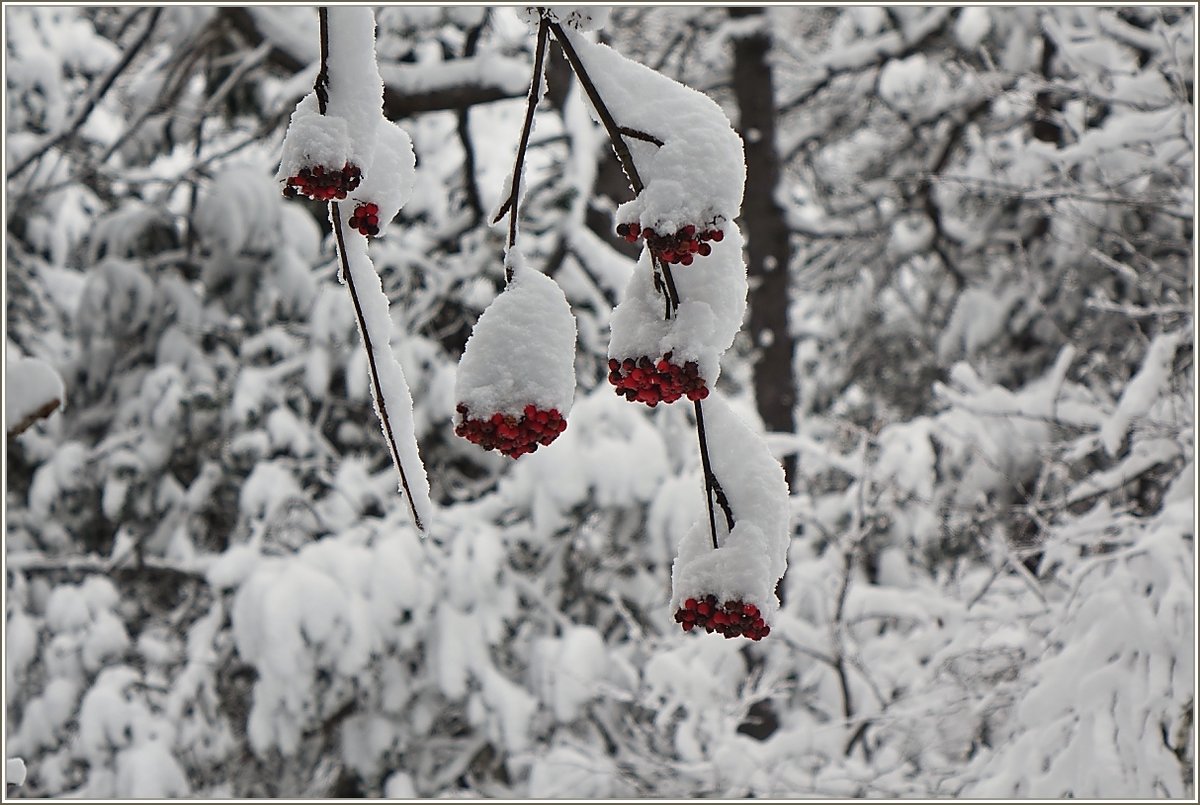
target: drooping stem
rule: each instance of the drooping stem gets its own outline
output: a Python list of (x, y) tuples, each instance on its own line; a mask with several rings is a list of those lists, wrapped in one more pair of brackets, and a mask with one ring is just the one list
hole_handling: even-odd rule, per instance
[(351, 296), (355, 311), (358, 325), (368, 360), (369, 371), (372, 382), (374, 395), (378, 405), (379, 415), (386, 437), (390, 453), (397, 468), (414, 523), (418, 530), (424, 532), (424, 525), (418, 513), (415, 502), (401, 458), (390, 420), (377, 366), (373, 344), (349, 264), (344, 241), (339, 204), (335, 201), (331, 201), (333, 227), (341, 265), (341, 272)]
[[(538, 28), (533, 67), (533, 74), (527, 99), (526, 112), (513, 170), (510, 194), (493, 220), (494, 225), (507, 212), (509, 216), (509, 222), (507, 246), (510, 251), (515, 244), (517, 233), (517, 222), (520, 188), (524, 161), (527, 151), (536, 109), (541, 93), (541, 85), (543, 78), (544, 59), (548, 41), (548, 18), (542, 17)], [(512, 266), (506, 262), (505, 269), (506, 282), (512, 282)]]
[(329, 38), (328, 23), (328, 8), (323, 6), (318, 8), (320, 45), (320, 68), (314, 84), (314, 91), (317, 97), (319, 113), (322, 115), (326, 114), (328, 98), (328, 84), (329, 80), (328, 69)]
[(714, 502), (722, 508), (728, 530), (732, 531), (734, 527), (734, 518), (726, 496), (712, 468), (707, 443), (702, 404), (700, 400), (695, 400), (694, 405), (697, 423), (697, 431), (703, 472), (705, 484), (706, 502), (709, 521), (711, 538), (714, 549), (719, 547), (717, 535)]
[[(345, 245), (339, 204), (335, 201), (330, 201), (331, 219), (341, 266), (341, 273), (351, 297), (368, 362), (369, 372), (381, 422), (392, 458), (398, 471), (415, 527), (424, 534), (425, 528), (417, 510), (416, 502), (406, 474), (388, 413), (375, 355), (374, 345), (351, 270)], [(328, 11), (326, 7), (319, 7), (321, 63), (314, 90), (317, 96), (320, 114), (326, 114), (328, 95), (328, 60), (329, 50)]]
[[(619, 126), (601, 97), (585, 66), (561, 27), (557, 22), (549, 21), (549, 26), (574, 72), (606, 132), (614, 151), (635, 195), (639, 195), (645, 188), (624, 138), (628, 136), (662, 146), (661, 141), (646, 133)], [(664, 262), (661, 267), (665, 282), (663, 286), (667, 300), (665, 319), (671, 319), (680, 304), (670, 266)]]

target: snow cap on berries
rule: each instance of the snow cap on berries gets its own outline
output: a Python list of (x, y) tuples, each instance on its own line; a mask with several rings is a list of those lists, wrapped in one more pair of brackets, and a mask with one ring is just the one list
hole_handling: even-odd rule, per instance
[(282, 183), (299, 174), (302, 169), (319, 166), (340, 168), (351, 160), (351, 140), (346, 120), (340, 117), (320, 114), (315, 93), (310, 92), (297, 105), (292, 114), (283, 145), (280, 167), (276, 175), (277, 182)]
[(522, 256), (514, 246), (506, 257), (506, 265), (513, 270), (513, 279), (482, 314), (476, 323), (459, 364), (455, 398), (477, 417), (498, 413), (520, 417), (529, 403), (542, 410), (556, 409), (565, 417), (573, 402), (575, 386), (574, 362), (575, 358), (576, 322), (563, 292), (554, 280), (526, 266)]
[(788, 492), (782, 468), (760, 435), (750, 428), (717, 393), (704, 402), (704, 420), (711, 465), (730, 507), (736, 525), (729, 532), (721, 507), (715, 508), (719, 548), (713, 549), (707, 515), (694, 525), (680, 540), (678, 555), (673, 565), (671, 611), (676, 611), (688, 599), (715, 595), (719, 601), (735, 600), (756, 606), (768, 624), (779, 607), (774, 588), (786, 569), (789, 539)]
[(411, 139), (405, 130), (393, 122), (382, 119), (377, 126), (378, 143), (370, 173), (349, 197), (355, 203), (346, 205), (342, 213), (348, 218), (353, 216), (358, 205), (374, 204), (377, 208), (374, 214), (378, 217), (377, 226), (381, 229), (392, 220), (411, 196), (415, 178), (415, 156)]
[(727, 236), (720, 242), (713, 242), (711, 254), (687, 267), (673, 267), (671, 271), (682, 303), (671, 320), (664, 319), (663, 295), (654, 289), (650, 253), (644, 251), (625, 291), (623, 300), (612, 312), (609, 357), (619, 360), (643, 355), (656, 359), (670, 352), (674, 363), (681, 366), (690, 361), (697, 362), (700, 374), (711, 388), (719, 376), (721, 356), (731, 345), (742, 324), (746, 307), (748, 287), (740, 230), (733, 223), (726, 223)]
[[(619, 208), (616, 220), (621, 223), (640, 222), (640, 226), (667, 234), (692, 224), (698, 228), (718, 218), (732, 221), (740, 212), (745, 176), (743, 143), (720, 107), (712, 99), (622, 55), (606, 45), (591, 42), (581, 34), (569, 30), (565, 32), (604, 101), (621, 126), (659, 140), (661, 146), (634, 135), (624, 136), (645, 187), (642, 193)], [(594, 109), (590, 110), (594, 119), (600, 120)]]
[[(611, 11), (610, 7), (600, 6), (551, 6), (543, 7), (550, 19), (566, 27), (581, 31), (593, 31), (598, 30), (607, 24)], [(518, 10), (524, 20), (532, 27), (536, 28), (540, 20), (539, 7), (524, 7)]]

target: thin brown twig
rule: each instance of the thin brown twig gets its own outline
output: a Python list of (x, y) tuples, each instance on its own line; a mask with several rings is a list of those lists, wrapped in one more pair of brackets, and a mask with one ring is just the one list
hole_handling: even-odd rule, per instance
[[(515, 245), (517, 233), (517, 222), (520, 188), (525, 156), (527, 151), (535, 113), (540, 94), (545, 53), (547, 49), (549, 20), (543, 16), (539, 25), (534, 55), (533, 74), (527, 99), (526, 112), (513, 171), (511, 188), (509, 196), (492, 223), (497, 223), (506, 211), (509, 215), (508, 238), (507, 242), (509, 251)], [(506, 282), (511, 282), (513, 273), (511, 265), (506, 260), (505, 271)]]
[(414, 523), (418, 530), (424, 532), (424, 525), (417, 511), (416, 504), (403, 465), (387, 411), (386, 402), (381, 385), (379, 371), (375, 361), (374, 349), (353, 277), (348, 262), (341, 223), (340, 206), (335, 200), (331, 203), (334, 234), (337, 242), (342, 272), (354, 305), (357, 321), (367, 356), (374, 394), (379, 408), (379, 417), (383, 426), (391, 454), (397, 468)]
[(697, 399), (694, 403), (697, 425), (697, 431), (705, 483), (706, 501), (712, 542), (714, 549), (719, 547), (716, 531), (714, 500), (722, 508), (728, 530), (733, 531), (735, 521), (726, 496), (711, 466), (708, 448), (701, 401)]
[(322, 6), (318, 8), (319, 22), (320, 52), (320, 68), (314, 84), (314, 91), (317, 97), (319, 112), (322, 116), (326, 113), (328, 98), (328, 85), (329, 81), (328, 68), (329, 41), (328, 26), (328, 11), (327, 7)]

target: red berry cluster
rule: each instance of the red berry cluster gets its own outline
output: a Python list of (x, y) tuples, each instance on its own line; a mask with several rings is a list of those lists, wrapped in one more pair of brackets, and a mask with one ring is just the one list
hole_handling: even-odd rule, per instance
[(696, 256), (708, 256), (712, 249), (707, 241), (721, 242), (724, 236), (722, 230), (715, 228), (698, 232), (694, 225), (686, 225), (673, 234), (658, 234), (652, 228), (641, 229), (638, 223), (618, 224), (616, 232), (629, 243), (633, 243), (644, 236), (652, 253), (668, 264), (690, 265)]
[(668, 352), (656, 362), (644, 356), (637, 359), (627, 358), (621, 361), (614, 359), (609, 360), (609, 381), (628, 401), (645, 403), (654, 408), (659, 402), (672, 403), (684, 396), (693, 401), (705, 399), (710, 394), (704, 379), (699, 376), (697, 363), (689, 360), (682, 367), (671, 362), (672, 353)]
[(567, 424), (557, 409), (541, 410), (532, 404), (526, 405), (521, 418), (495, 412), (490, 418), (470, 419), (468, 407), (463, 403), (459, 403), (456, 409), (463, 419), (455, 428), (456, 434), (488, 450), (496, 450), (514, 459), (537, 450), (540, 445), (550, 445), (566, 428)]
[(310, 168), (304, 168), (295, 176), (289, 178), (282, 194), (288, 198), (304, 196), (313, 200), (327, 201), (344, 199), (348, 193), (357, 188), (361, 181), (361, 170), (356, 166), (348, 162), (341, 170), (330, 170), (320, 165)]
[(379, 234), (379, 206), (374, 203), (357, 204), (348, 223), (351, 227), (357, 229), (364, 237), (372, 237)]
[(756, 641), (768, 635), (771, 631), (755, 605), (733, 600), (726, 601), (723, 606), (719, 606), (715, 595), (709, 595), (700, 599), (688, 598), (674, 616), (675, 621), (681, 624), (685, 632), (698, 627), (704, 628), (707, 633), (719, 632), (727, 638), (744, 636)]

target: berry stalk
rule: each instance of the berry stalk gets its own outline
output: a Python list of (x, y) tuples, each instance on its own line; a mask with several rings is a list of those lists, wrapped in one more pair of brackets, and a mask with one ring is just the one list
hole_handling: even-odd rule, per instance
[[(541, 83), (543, 79), (544, 59), (548, 42), (548, 19), (542, 16), (538, 30), (534, 57), (533, 72), (527, 102), (525, 117), (513, 171), (510, 194), (493, 220), (494, 225), (507, 212), (509, 216), (509, 224), (507, 246), (509, 250), (515, 245), (517, 234), (517, 220), (520, 188), (524, 161), (527, 151), (537, 104), (540, 98)], [(511, 282), (513, 277), (513, 268), (506, 262), (505, 271), (506, 282)]]

